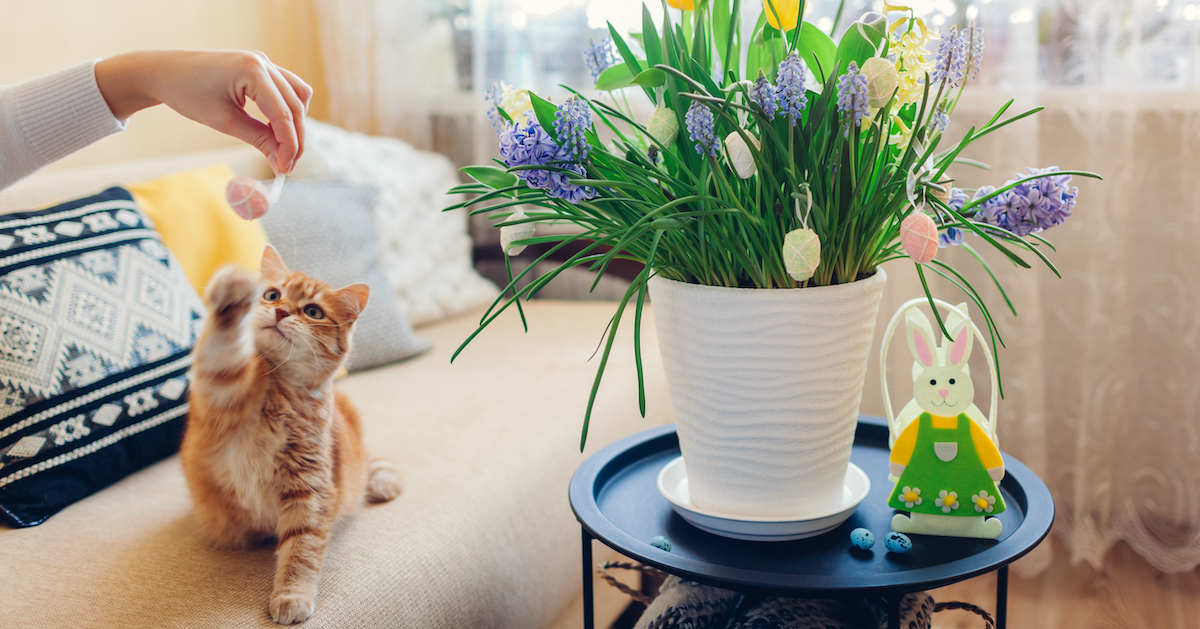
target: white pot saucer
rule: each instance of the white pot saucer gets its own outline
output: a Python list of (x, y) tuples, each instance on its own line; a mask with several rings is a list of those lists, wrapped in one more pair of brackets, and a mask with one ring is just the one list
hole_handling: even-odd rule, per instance
[(682, 456), (665, 465), (656, 479), (659, 492), (671, 503), (673, 509), (690, 524), (715, 535), (742, 540), (771, 542), (798, 540), (816, 536), (834, 529), (849, 517), (870, 491), (870, 480), (860, 468), (852, 463), (848, 466), (841, 504), (831, 510), (781, 517), (759, 517), (725, 514), (697, 507), (691, 503), (686, 470)]

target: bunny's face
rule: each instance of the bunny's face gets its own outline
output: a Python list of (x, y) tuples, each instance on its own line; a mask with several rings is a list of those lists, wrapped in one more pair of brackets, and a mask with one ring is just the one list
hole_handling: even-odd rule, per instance
[(916, 316), (910, 313), (907, 326), (908, 344), (914, 358), (922, 368), (914, 383), (914, 398), (921, 409), (935, 416), (952, 417), (964, 412), (971, 406), (974, 396), (974, 386), (966, 370), (973, 339), (968, 321), (963, 320), (949, 330), (953, 342), (945, 351), (943, 356), (939, 357), (932, 342), (932, 331), (923, 316)]
[(924, 370), (914, 384), (914, 397), (921, 408), (935, 416), (952, 417), (967, 411), (973, 401), (974, 389), (971, 379), (965, 372), (953, 366), (934, 366)]

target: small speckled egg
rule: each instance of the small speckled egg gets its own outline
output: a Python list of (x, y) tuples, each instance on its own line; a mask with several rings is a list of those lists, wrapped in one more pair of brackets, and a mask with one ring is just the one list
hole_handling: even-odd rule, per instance
[(850, 532), (850, 540), (853, 545), (864, 550), (872, 548), (876, 541), (874, 535), (869, 529), (859, 527)]
[(666, 537), (659, 535), (651, 539), (651, 545), (667, 552), (670, 552), (672, 548), (671, 542)]
[(904, 534), (892, 531), (885, 536), (884, 543), (888, 551), (899, 554), (905, 553), (911, 549), (912, 543), (909, 537)]

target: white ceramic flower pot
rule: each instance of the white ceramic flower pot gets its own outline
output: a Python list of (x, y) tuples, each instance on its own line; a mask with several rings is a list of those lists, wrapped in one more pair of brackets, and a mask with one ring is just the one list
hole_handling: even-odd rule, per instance
[(834, 509), (840, 504), (855, 430), (873, 333), (886, 276), (881, 269), (871, 278), (845, 285), (796, 289), (749, 289), (703, 286), (654, 277), (650, 282), (650, 293), (662, 357), (693, 503), (702, 508), (727, 514), (762, 517), (791, 516)]

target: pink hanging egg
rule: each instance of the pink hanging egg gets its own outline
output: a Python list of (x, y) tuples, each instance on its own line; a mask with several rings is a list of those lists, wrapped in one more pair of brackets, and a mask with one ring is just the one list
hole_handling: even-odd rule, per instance
[(901, 244), (906, 254), (916, 262), (922, 264), (930, 262), (938, 250), (938, 238), (937, 227), (933, 219), (927, 214), (921, 211), (916, 211), (902, 221), (900, 228), (900, 236)]
[(267, 213), (270, 203), (267, 189), (260, 181), (247, 177), (235, 177), (228, 182), (226, 190), (227, 201), (233, 210), (241, 217), (246, 220), (258, 219)]

